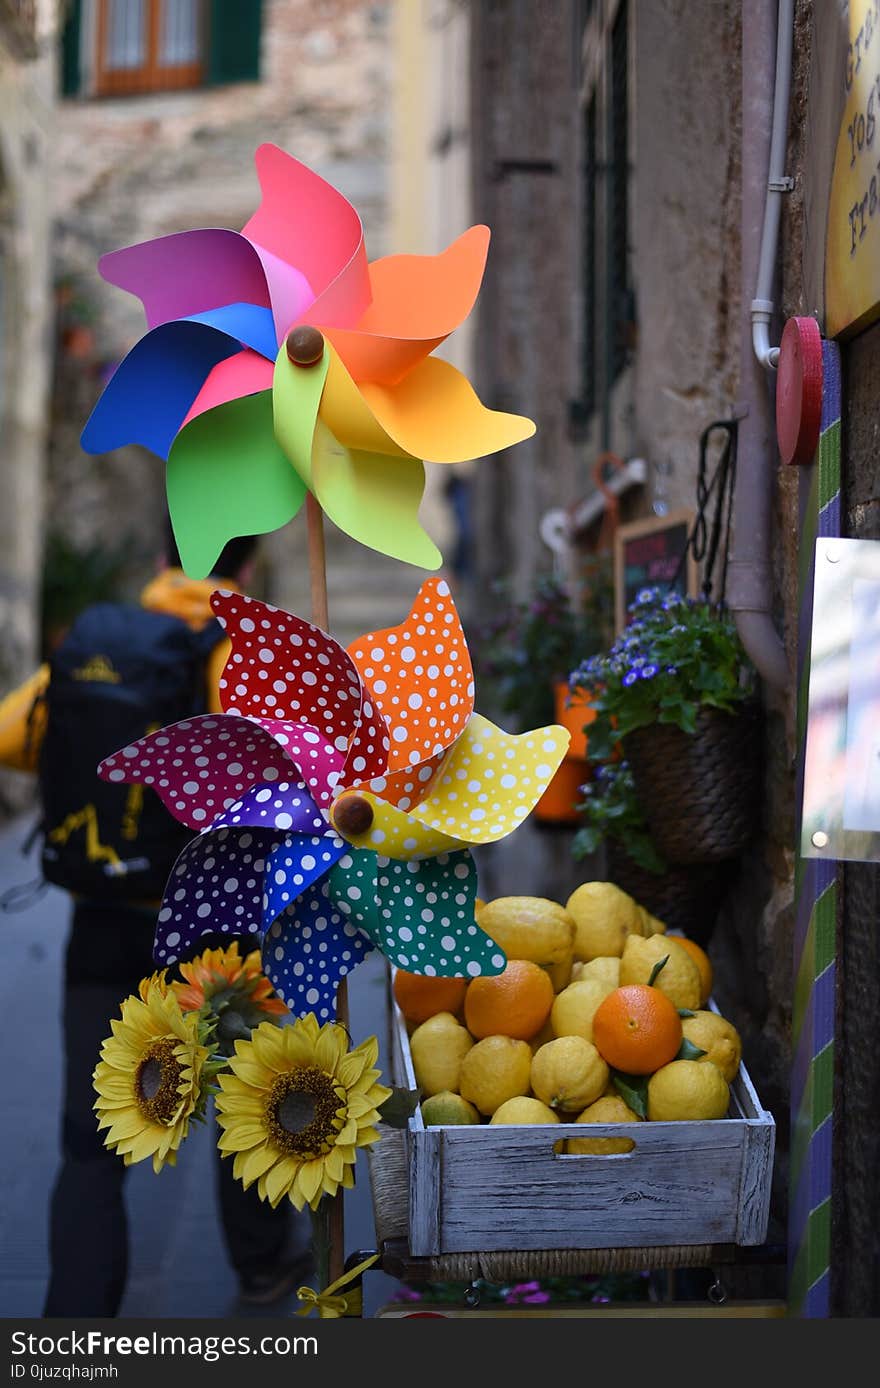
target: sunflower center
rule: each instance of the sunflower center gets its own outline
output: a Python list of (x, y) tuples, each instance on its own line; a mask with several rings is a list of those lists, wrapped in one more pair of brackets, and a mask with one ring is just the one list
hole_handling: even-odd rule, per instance
[(180, 1104), (179, 1085), (183, 1069), (174, 1054), (175, 1042), (165, 1038), (153, 1042), (144, 1054), (137, 1068), (135, 1080), (135, 1090), (138, 1106), (142, 1114), (152, 1122), (165, 1126), (172, 1122)]
[(266, 1126), (273, 1142), (285, 1154), (308, 1160), (324, 1155), (332, 1149), (337, 1135), (342, 1129), (346, 1116), (346, 1097), (344, 1088), (336, 1084), (326, 1072), (315, 1066), (299, 1068), (277, 1077), (269, 1093), (266, 1108)]

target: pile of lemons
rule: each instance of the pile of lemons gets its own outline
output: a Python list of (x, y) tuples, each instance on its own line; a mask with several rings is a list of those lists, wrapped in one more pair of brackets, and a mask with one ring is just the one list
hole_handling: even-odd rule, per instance
[[(712, 966), (705, 952), (693, 942), (666, 932), (666, 927), (612, 882), (594, 881), (579, 886), (564, 905), (544, 898), (518, 896), (477, 903), (476, 921), (507, 953), (508, 967), (496, 979), (454, 980), (421, 977), (397, 971), (393, 989), (407, 1025), (423, 1120), (428, 1125), (477, 1124), (629, 1123), (724, 1118), (730, 1106), (729, 1088), (741, 1061), (741, 1041), (734, 1025), (706, 1006), (712, 989)], [(568, 1152), (615, 1153), (631, 1150), (633, 1142), (625, 1138), (569, 1139)]]

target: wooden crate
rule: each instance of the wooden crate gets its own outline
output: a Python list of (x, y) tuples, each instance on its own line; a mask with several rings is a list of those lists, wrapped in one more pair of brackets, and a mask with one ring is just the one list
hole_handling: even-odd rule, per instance
[[(408, 1123), (410, 1254), (418, 1256), (477, 1251), (580, 1249), (716, 1244), (756, 1245), (764, 1242), (767, 1230), (775, 1132), (774, 1117), (762, 1107), (743, 1065), (732, 1087), (728, 1118), (714, 1121), (590, 1125), (590, 1137), (628, 1136), (636, 1142), (632, 1152), (618, 1155), (562, 1155), (553, 1150), (562, 1137), (584, 1137), (584, 1127), (573, 1124), (522, 1126), (425, 1126), (418, 1109)], [(392, 1001), (392, 1052), (395, 1083), (417, 1087), (404, 1019)]]

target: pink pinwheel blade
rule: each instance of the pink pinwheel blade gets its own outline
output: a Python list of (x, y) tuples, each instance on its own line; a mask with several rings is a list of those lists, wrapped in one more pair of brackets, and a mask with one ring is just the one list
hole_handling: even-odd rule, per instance
[(219, 362), (209, 373), (188, 411), (181, 425), (181, 429), (195, 417), (229, 401), (272, 389), (274, 365), (256, 352), (247, 349)]

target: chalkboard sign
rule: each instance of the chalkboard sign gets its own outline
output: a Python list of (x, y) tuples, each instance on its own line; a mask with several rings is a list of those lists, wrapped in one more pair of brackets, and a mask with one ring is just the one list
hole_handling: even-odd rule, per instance
[(627, 622), (627, 612), (641, 588), (658, 586), (693, 596), (698, 594), (698, 569), (690, 553), (682, 563), (694, 516), (689, 510), (681, 510), (661, 517), (652, 517), (621, 526), (615, 534), (615, 592), (617, 633), (621, 633)]

